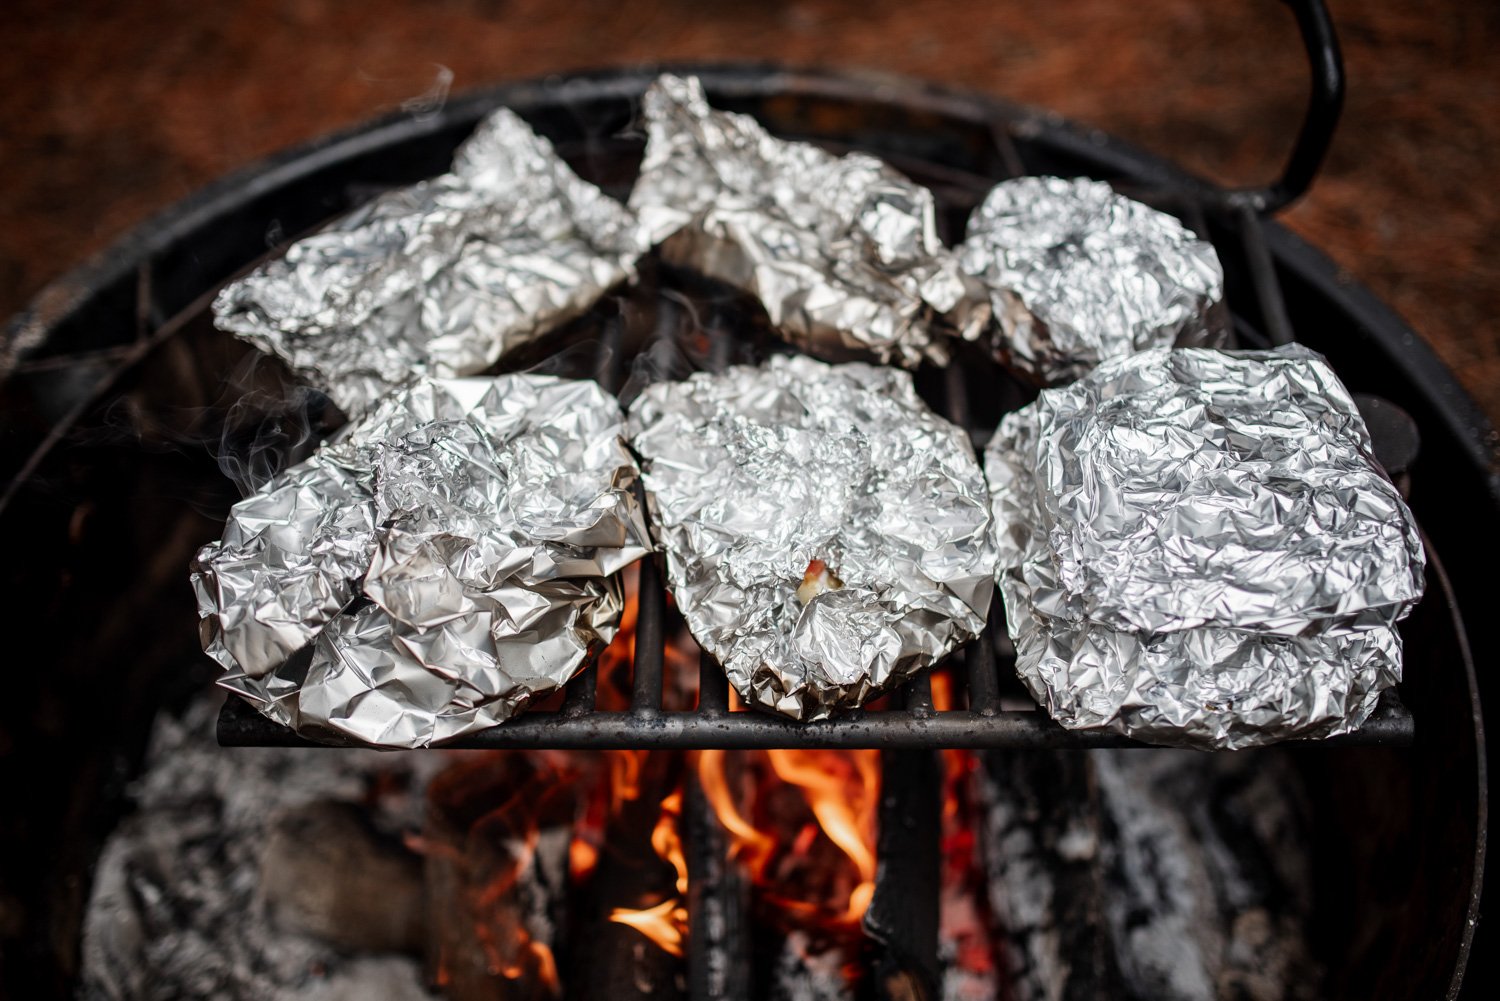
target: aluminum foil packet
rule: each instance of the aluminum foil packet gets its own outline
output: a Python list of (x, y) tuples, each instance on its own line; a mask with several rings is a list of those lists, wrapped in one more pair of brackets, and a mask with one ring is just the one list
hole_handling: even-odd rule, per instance
[(855, 707), (904, 682), (980, 632), (993, 594), (995, 551), (984, 481), (968, 437), (922, 404), (907, 372), (860, 363), (831, 366), (804, 356), (777, 357), (763, 367), (743, 366), (648, 387), (629, 410), (630, 442), (639, 455), (658, 542), (665, 549), (668, 583), (695, 639), (720, 662), (745, 703), (801, 720), (822, 719), (838, 709)]
[(1022, 680), (1056, 720), (1071, 730), (1106, 726), (1147, 742), (1207, 748), (1243, 748), (1295, 737), (1323, 737), (1356, 729), (1370, 716), (1381, 692), (1401, 680), (1401, 639), (1395, 628), (1423, 594), (1425, 557), (1414, 518), (1374, 459), (1365, 425), (1345, 388), (1321, 356), (1296, 345), (1272, 351), (1154, 350), (1110, 361), (1069, 387), (1042, 391), (1037, 402), (1004, 418), (986, 453), (999, 551), (999, 581)]
[(977, 339), (989, 317), (982, 288), (966, 276), (936, 235), (933, 195), (872, 156), (858, 153), (837, 157), (811, 144), (774, 139), (751, 117), (711, 109), (698, 79), (663, 75), (647, 91), (642, 102), (648, 139), (641, 174), (629, 200), (649, 244), (659, 244), (665, 260), (695, 269), (757, 295), (783, 336), (802, 350), (836, 360), (867, 357), (914, 367), (925, 359), (946, 361), (948, 335)]
[(397, 748), (423, 747), (497, 725), (568, 681), (582, 667), (591, 646), (612, 639), (624, 604), (617, 572), (650, 550), (649, 534), (633, 489), (639, 472), (623, 441), (624, 421), (617, 402), (592, 382), (517, 373), (492, 379), (416, 380), (232, 509), (222, 539), (201, 549), (192, 568), (206, 651), (226, 669), (219, 684), (249, 699), (266, 715), (311, 737)]
[(348, 415), (357, 416), (415, 373), (445, 378), (480, 373), (513, 348), (532, 340), (590, 307), (608, 288), (634, 274), (635, 262), (645, 249), (632, 213), (574, 174), (549, 143), (507, 108), (485, 119), (455, 155), (452, 173), (380, 196), (226, 287), (213, 303), (217, 326), (282, 359), (299, 375), (326, 392)]
[(1212, 245), (1199, 239), (1175, 218), (1116, 193), (1103, 181), (1026, 176), (998, 184), (969, 218), (966, 240), (957, 251), (963, 270), (985, 284), (998, 328), (993, 342), (997, 359), (1036, 382), (1049, 386), (1070, 382), (1106, 360), (1153, 348), (1225, 345), (1229, 320), (1222, 305), (1223, 270)]

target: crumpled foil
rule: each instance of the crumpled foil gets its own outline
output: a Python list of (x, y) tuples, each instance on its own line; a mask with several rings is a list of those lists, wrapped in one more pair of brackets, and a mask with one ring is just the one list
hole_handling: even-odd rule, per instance
[(985, 454), (999, 549), (999, 580), (1021, 679), (1057, 721), (1072, 729), (1108, 726), (1147, 742), (1238, 749), (1289, 738), (1327, 736), (1356, 729), (1370, 716), (1381, 692), (1401, 679), (1401, 641), (1395, 627), (1422, 595), (1425, 558), (1414, 518), (1373, 458), (1367, 430), (1346, 390), (1322, 357), (1298, 345), (1272, 351), (1231, 353), (1200, 349), (1154, 350), (1109, 362), (1070, 387), (1043, 391), (1037, 402), (1005, 418)]
[(192, 578), (199, 604), (205, 650), (227, 670), (219, 684), (250, 699), (266, 715), (309, 736), (404, 748), (432, 745), (496, 725), (571, 679), (594, 643), (607, 643), (615, 633), (624, 600), (616, 572), (650, 551), (649, 535), (632, 488), (638, 471), (623, 442), (623, 416), (616, 401), (592, 382), (520, 374), (489, 379), (417, 380), (232, 509), (223, 538), (199, 551)]
[(698, 79), (662, 75), (642, 99), (648, 140), (640, 176), (629, 200), (649, 244), (660, 244), (665, 260), (695, 269), (757, 295), (780, 334), (800, 349), (837, 360), (866, 356), (914, 367), (926, 358), (941, 363), (947, 359), (946, 337), (955, 333), (976, 340), (988, 319), (983, 289), (966, 276), (936, 235), (933, 195), (872, 156), (854, 152), (839, 158), (811, 144), (774, 139), (750, 116), (711, 110)]
[(995, 553), (984, 481), (967, 436), (921, 403), (906, 372), (859, 363), (831, 366), (806, 357), (777, 357), (762, 367), (742, 366), (649, 387), (630, 408), (629, 423), (672, 592), (694, 636), (720, 663), (746, 703), (802, 720), (824, 719), (836, 709), (858, 706), (909, 679), (981, 631), (993, 592)]
[(1212, 245), (1199, 239), (1173, 217), (1115, 193), (1106, 183), (1084, 179), (1024, 177), (999, 183), (970, 217), (966, 239), (956, 252), (964, 271), (985, 283), (999, 330), (994, 341), (996, 358), (1035, 381), (1051, 385), (1073, 381), (1107, 359), (1158, 347), (1223, 346), (1228, 330), (1227, 314), (1218, 305), (1223, 293), (1223, 270)]
[(379, 197), (224, 288), (213, 305), (218, 326), (277, 356), (352, 416), (363, 413), (386, 393), (415, 374), (448, 377), (479, 373), (510, 351), (586, 310), (611, 286), (634, 274), (635, 260), (646, 250), (632, 213), (574, 174), (549, 144), (508, 108), (489, 116), (457, 152), (451, 173)]

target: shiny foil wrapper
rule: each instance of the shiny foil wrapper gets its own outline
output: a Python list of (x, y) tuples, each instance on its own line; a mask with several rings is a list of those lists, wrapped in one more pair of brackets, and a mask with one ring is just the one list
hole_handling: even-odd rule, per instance
[(363, 413), (386, 393), (415, 374), (446, 378), (481, 372), (506, 353), (586, 310), (610, 287), (630, 276), (644, 247), (633, 214), (592, 185), (578, 178), (545, 140), (507, 108), (490, 115), (456, 153), (452, 173), (380, 196), (226, 287), (213, 303), (217, 326), (284, 360), (296, 373), (324, 391), (350, 416)]
[(963, 269), (986, 285), (998, 329), (994, 343), (996, 358), (1036, 382), (1050, 386), (1073, 381), (1105, 360), (1153, 348), (1224, 345), (1228, 329), (1227, 313), (1219, 303), (1223, 294), (1223, 271), (1215, 251), (1173, 217), (1115, 193), (1107, 183), (1082, 179), (1023, 177), (999, 183), (969, 218), (966, 240), (957, 251)]
[(746, 703), (802, 720), (823, 719), (837, 709), (856, 707), (909, 679), (980, 632), (993, 594), (995, 553), (984, 481), (966, 434), (925, 407), (906, 372), (859, 363), (833, 366), (803, 356), (774, 358), (764, 367), (744, 366), (649, 387), (631, 407), (629, 422), (672, 592), (697, 642), (717, 659)]
[(509, 374), (495, 379), (419, 380), (389, 397), (306, 461), (283, 472), (233, 508), (221, 539), (200, 550), (193, 569), (205, 650), (227, 670), (219, 683), (253, 702), (264, 714), (311, 737), (397, 748), (425, 747), (497, 725), (568, 681), (582, 666), (591, 646), (613, 638), (624, 602), (617, 572), (650, 550), (649, 535), (633, 490), (638, 471), (623, 442), (623, 416), (616, 401), (592, 382)]
[(660, 244), (663, 257), (746, 290), (760, 299), (781, 335), (802, 350), (836, 360), (867, 357), (914, 367), (925, 359), (946, 361), (946, 338), (954, 333), (976, 340), (989, 316), (982, 288), (966, 276), (936, 235), (933, 195), (868, 154), (833, 155), (811, 144), (775, 139), (749, 116), (712, 110), (697, 79), (663, 75), (642, 99), (648, 140), (641, 173), (630, 199), (649, 244)]
[(1401, 680), (1401, 641), (1395, 627), (1422, 595), (1425, 558), (1413, 516), (1374, 459), (1366, 428), (1347, 392), (1323, 358), (1297, 345), (1272, 351), (1154, 350), (1111, 361), (1068, 388), (1044, 390), (1036, 403), (1005, 417), (985, 456), (999, 544), (1000, 585), (1021, 678), (1054, 718), (1071, 730), (1106, 726), (1147, 742), (1209, 748), (1243, 748), (1295, 737), (1323, 737), (1356, 729), (1370, 716), (1381, 692)]

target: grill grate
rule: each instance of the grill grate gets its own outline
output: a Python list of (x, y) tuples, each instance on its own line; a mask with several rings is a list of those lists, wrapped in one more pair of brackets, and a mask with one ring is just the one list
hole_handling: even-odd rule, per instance
[[(490, 749), (751, 748), (781, 747), (914, 749), (944, 747), (1045, 749), (1139, 746), (1137, 742), (1106, 731), (1067, 731), (1036, 707), (1014, 679), (1014, 651), (1005, 633), (998, 598), (981, 637), (940, 664), (952, 683), (956, 708), (935, 710), (929, 676), (920, 677), (889, 698), (892, 708), (855, 711), (828, 721), (802, 723), (756, 711), (731, 709), (726, 676), (711, 656), (703, 654), (698, 668), (698, 704), (692, 711), (664, 711), (663, 700), (668, 601), (658, 557), (642, 560), (628, 711), (597, 711), (597, 657), (568, 686), (556, 711), (533, 711), (496, 728), (457, 739), (445, 747)], [(761, 360), (780, 348), (754, 307), (722, 287), (663, 266), (654, 283), (647, 274), (642, 287), (661, 286), (648, 300), (626, 293), (614, 306), (559, 333), (548, 356), (517, 358), (507, 366), (537, 368), (577, 377), (592, 377), (628, 402), (650, 378)], [(1235, 333), (1245, 348), (1290, 342), (1292, 328), (1258, 214), (1247, 205), (1219, 203), (1192, 193), (1120, 188), (1176, 216), (1219, 249), (1229, 281), (1246, 286), (1236, 298), (1259, 314), (1235, 316)], [(983, 446), (1001, 414), (1026, 402), (1033, 395), (977, 349), (965, 344), (949, 367), (918, 372), (917, 384), (925, 399)], [(231, 697), (219, 718), (219, 740), (226, 746), (318, 746)], [(888, 157), (907, 174), (934, 187), (951, 229), (997, 180), (949, 170), (935, 176), (930, 164)], [(1333, 744), (1410, 744), (1414, 734), (1413, 719), (1395, 693), (1387, 693), (1374, 716), (1359, 731), (1327, 741)], [(1013, 173), (1021, 162), (1007, 133), (996, 133), (1000, 162)]]

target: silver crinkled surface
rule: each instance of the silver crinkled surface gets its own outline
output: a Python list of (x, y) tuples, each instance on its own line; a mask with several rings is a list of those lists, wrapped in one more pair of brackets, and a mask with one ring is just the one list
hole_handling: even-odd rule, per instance
[[(222, 540), (200, 550), (193, 571), (206, 651), (226, 669), (220, 684), (250, 699), (266, 715), (315, 738), (352, 740), (385, 747), (422, 747), (496, 725), (567, 681), (581, 667), (590, 646), (613, 638), (623, 602), (616, 572), (649, 551), (649, 536), (632, 488), (638, 472), (623, 442), (624, 418), (616, 401), (592, 382), (509, 374), (493, 379), (417, 380), (232, 509)], [(291, 656), (311, 644), (311, 660)]]
[(1147, 742), (1238, 749), (1293, 737), (1327, 736), (1355, 729), (1369, 717), (1381, 692), (1401, 679), (1401, 642), (1395, 627), (1422, 595), (1425, 559), (1414, 518), (1372, 456), (1367, 430), (1347, 392), (1322, 357), (1297, 345), (1271, 351), (1155, 350), (1111, 361), (1068, 388), (1044, 390), (1036, 403), (1004, 418), (986, 453), (999, 549), (999, 580), (1022, 681), (1066, 728), (1111, 727)]
[[(672, 592), (696, 640), (721, 663), (746, 703), (804, 720), (826, 718), (834, 709), (855, 707), (908, 679), (981, 631), (993, 591), (995, 553), (984, 481), (967, 436), (921, 403), (906, 372), (859, 363), (831, 366), (806, 357), (776, 357), (763, 367), (742, 366), (649, 387), (631, 407), (629, 422)], [(821, 560), (830, 574), (820, 582), (809, 570)]]
[(633, 274), (635, 261), (646, 248), (630, 211), (575, 175), (545, 139), (507, 108), (486, 118), (455, 155), (453, 172), (375, 199), (223, 289), (214, 304), (217, 325), (283, 360), (351, 415), (358, 415), (414, 373), (446, 378), (480, 372), (511, 350), (587, 309), (606, 289)]
[(756, 294), (783, 336), (803, 350), (838, 360), (866, 356), (910, 366), (946, 359), (945, 338), (953, 332), (974, 340), (989, 316), (982, 289), (964, 274), (936, 234), (933, 195), (868, 154), (852, 153), (839, 158), (811, 144), (776, 139), (751, 117), (710, 109), (699, 80), (663, 75), (642, 99), (648, 140), (641, 173), (630, 199), (649, 244), (662, 244), (662, 256)]
[(998, 184), (969, 218), (966, 240), (957, 251), (963, 270), (986, 284), (997, 325), (996, 356), (1042, 384), (1060, 384), (1078, 378), (1103, 361), (1142, 350), (1176, 346), (1221, 346), (1228, 325), (1222, 307), (1223, 271), (1215, 251), (1173, 217), (1118, 194), (1102, 181), (1025, 176)]

